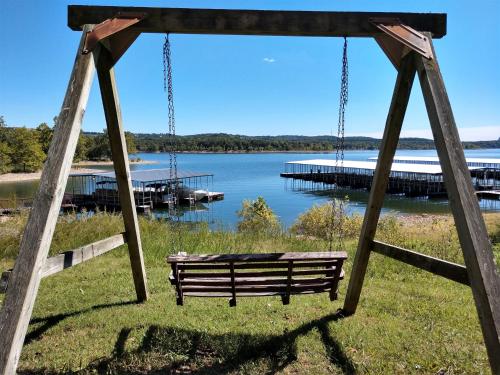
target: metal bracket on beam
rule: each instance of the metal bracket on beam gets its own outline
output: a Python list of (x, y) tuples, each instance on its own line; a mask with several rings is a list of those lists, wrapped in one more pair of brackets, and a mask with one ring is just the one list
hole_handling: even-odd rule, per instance
[(140, 32), (128, 29), (130, 27), (136, 24), (146, 17), (147, 13), (124, 13), (120, 12), (115, 17), (108, 19), (97, 25), (90, 31), (86, 35), (82, 54), (87, 54), (93, 51), (99, 42), (107, 41), (109, 43), (106, 47), (110, 50), (115, 63), (135, 40), (140, 34)]
[(428, 37), (414, 29), (404, 24), (398, 18), (371, 18), (370, 22), (385, 34), (374, 37), (377, 42), (397, 69), (402, 58), (412, 50), (428, 59), (433, 59), (432, 47)]

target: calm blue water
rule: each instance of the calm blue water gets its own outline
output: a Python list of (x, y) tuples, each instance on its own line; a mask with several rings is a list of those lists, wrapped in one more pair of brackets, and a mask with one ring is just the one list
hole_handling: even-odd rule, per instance
[[(264, 198), (286, 226), (291, 225), (298, 215), (316, 203), (320, 204), (327, 201), (332, 192), (316, 190), (310, 185), (281, 178), (279, 174), (284, 170), (284, 163), (288, 161), (321, 158), (335, 158), (334, 154), (319, 153), (313, 154), (290, 153), (286, 154), (178, 154), (178, 168), (215, 174), (208, 188), (213, 191), (221, 191), (225, 193), (225, 200), (203, 205), (210, 211), (189, 213), (194, 219), (198, 214), (224, 226), (234, 226), (237, 220), (236, 212), (244, 199), (254, 199), (260, 196)], [(384, 212), (393, 211), (399, 213), (445, 213), (450, 211), (446, 200), (434, 200), (412, 199), (387, 195), (385, 201)], [(19, 197), (31, 196), (36, 189), (37, 183), (4, 184), (0, 185), (0, 197), (16, 193)], [(361, 191), (348, 191), (349, 199), (348, 211), (363, 213), (368, 199), (368, 193)], [(136, 156), (146, 160), (159, 162), (158, 164), (144, 165), (133, 165), (132, 169), (168, 168), (168, 154), (151, 154), (141, 153)], [(348, 160), (366, 160), (377, 155), (378, 151), (347, 151), (344, 156)], [(500, 149), (492, 150), (477, 150), (465, 151), (468, 157), (493, 157), (500, 158)], [(401, 156), (436, 156), (435, 150), (404, 151), (396, 153)], [(500, 204), (482, 201), (483, 210), (500, 209)], [(340, 195), (346, 194), (340, 191)]]

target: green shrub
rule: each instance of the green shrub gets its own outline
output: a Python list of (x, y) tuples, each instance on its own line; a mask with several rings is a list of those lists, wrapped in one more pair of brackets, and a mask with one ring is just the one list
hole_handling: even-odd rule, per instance
[(238, 232), (251, 233), (267, 234), (271, 235), (276, 234), (281, 232), (281, 225), (276, 215), (275, 214), (262, 197), (258, 197), (255, 201), (244, 200), (242, 203), (242, 208), (236, 213), (240, 219), (237, 225)]
[[(340, 212), (339, 203), (334, 206), (330, 202), (320, 205), (315, 205), (307, 211), (299, 216), (290, 229), (291, 233), (298, 235), (310, 236), (315, 238), (328, 239), (332, 236), (338, 236), (341, 230), (345, 239), (353, 239), (358, 237), (362, 221), (362, 217), (356, 214), (348, 217), (344, 212)], [(342, 229), (336, 229), (340, 224)]]

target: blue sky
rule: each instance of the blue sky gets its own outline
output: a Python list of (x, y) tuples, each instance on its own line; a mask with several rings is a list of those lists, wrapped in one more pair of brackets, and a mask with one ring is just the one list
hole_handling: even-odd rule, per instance
[[(305, 135), (332, 134), (336, 125), (342, 41), (337, 38), (171, 35), (178, 134), (217, 132), (253, 135), (300, 134)], [(99, 0), (99, 5), (122, 5), (229, 8), (370, 11), (448, 12), (448, 36), (435, 41), (437, 54), (460, 132), (463, 140), (495, 139), (500, 137), (500, 27), (498, 21), (500, 2), (496, 0), (455, 1), (304, 1), (236, 1), (109, 1)], [(95, 1), (44, 1), (0, 0), (0, 111), (9, 125), (34, 127), (43, 121), (51, 124), (61, 105), (80, 35), (67, 27), (66, 8), (69, 3), (95, 4)], [(165, 132), (167, 128), (167, 108), (162, 79), (162, 35), (147, 34), (140, 37), (115, 67), (125, 128), (133, 132)], [(373, 40), (349, 38), (350, 96), (346, 118), (346, 135), (381, 136), (396, 76), (395, 70)], [(432, 137), (417, 79), (404, 125), (403, 135)], [(97, 83), (95, 79), (82, 128), (88, 131), (101, 131), (105, 126)]]

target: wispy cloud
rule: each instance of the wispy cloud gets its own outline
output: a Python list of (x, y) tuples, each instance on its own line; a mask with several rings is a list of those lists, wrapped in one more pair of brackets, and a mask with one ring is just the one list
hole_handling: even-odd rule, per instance
[(263, 62), (268, 63), (273, 63), (277, 61), (273, 58), (271, 57), (265, 57), (264, 59), (263, 57)]

